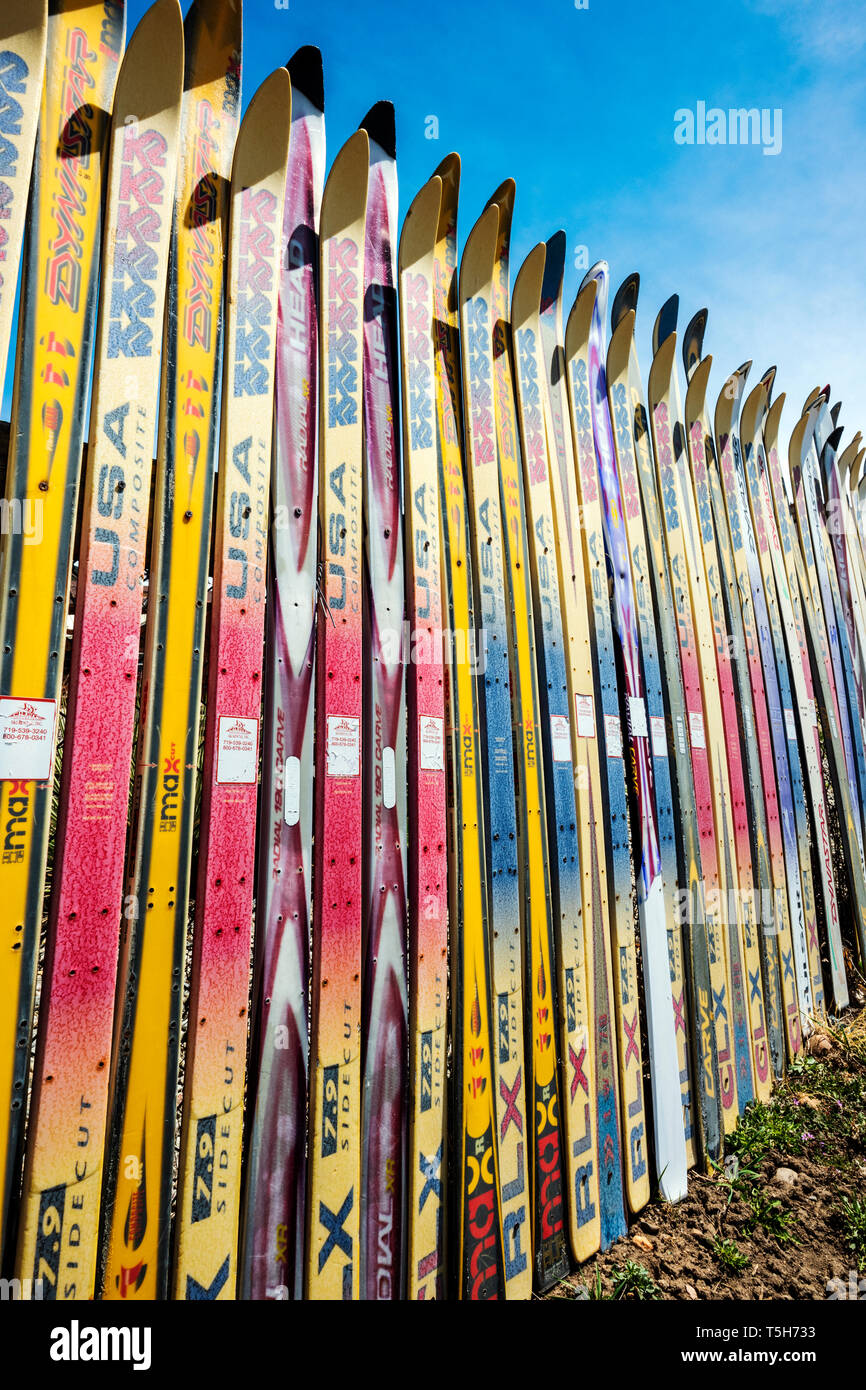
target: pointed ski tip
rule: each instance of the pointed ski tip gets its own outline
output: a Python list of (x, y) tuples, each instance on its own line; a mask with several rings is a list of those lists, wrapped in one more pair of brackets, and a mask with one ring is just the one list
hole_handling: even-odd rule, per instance
[(661, 307), (656, 318), (653, 330), (653, 351), (655, 355), (665, 340), (676, 328), (678, 315), (679, 297), (675, 293)]
[(640, 277), (638, 272), (633, 272), (627, 276), (619, 287), (614, 296), (611, 312), (611, 327), (613, 332), (627, 312), (632, 311), (635, 315), (639, 296)]
[(440, 177), (444, 185), (450, 184), (459, 186), (461, 167), (460, 154), (452, 151), (444, 157), (433, 172)]
[(609, 268), (608, 263), (604, 260), (599, 260), (586, 272), (581, 283), (579, 293), (592, 280), (598, 284), (603, 281), (609, 281)]
[(844, 433), (844, 427), (837, 426), (827, 439), (825, 448), (829, 448), (837, 452), (839, 444)]
[(548, 261), (562, 261), (564, 265), (566, 240), (566, 232), (562, 229), (558, 229), (546, 242)]
[(510, 177), (505, 179), (489, 197), (485, 206), (490, 206), (491, 204), (504, 205), (513, 205), (516, 189), (516, 184), (514, 178)]
[(371, 141), (377, 143), (391, 160), (396, 158), (396, 125), (394, 104), (389, 100), (382, 100), (374, 104), (360, 123), (360, 128), (366, 130)]
[(842, 402), (838, 401), (831, 409), (830, 413), (833, 420), (834, 424), (838, 424), (838, 420), (842, 407)]
[(772, 403), (773, 390), (777, 369), (774, 364), (764, 372), (761, 377), (761, 383), (766, 387), (768, 404)]
[(687, 326), (683, 337), (681, 352), (687, 380), (691, 379), (703, 355), (703, 343), (707, 324), (708, 312), (707, 308), (701, 308), (694, 315)]
[(319, 111), (324, 111), (324, 88), (322, 54), (319, 48), (314, 45), (304, 45), (291, 56), (286, 64), (293, 88), (304, 95)]

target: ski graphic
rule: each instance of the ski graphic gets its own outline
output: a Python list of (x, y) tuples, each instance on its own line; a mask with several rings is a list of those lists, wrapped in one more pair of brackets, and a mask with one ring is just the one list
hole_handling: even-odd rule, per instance
[(227, 189), (240, 104), (241, 13), (213, 0), (195, 0), (184, 24), (185, 64), (162, 360), (161, 411), (151, 534), (147, 611), (127, 903), (121, 934), (104, 1204), (100, 1286), (103, 1299), (151, 1299), (168, 1297), (171, 1205), (175, 1147), (179, 1049), (195, 804), (218, 402)]
[(489, 923), (481, 751), (480, 678), (468, 508), (465, 489), (459, 357), (456, 227), (460, 164), (457, 155), (449, 155), (436, 170), (442, 186), (434, 268), (434, 337), (437, 441), (440, 482), (443, 561), (449, 625), (447, 703), (450, 820), (449, 869), (454, 1067), (453, 1101), (454, 1271), (457, 1298), (477, 1300), (505, 1298), (505, 1266), (499, 1179)]
[(184, 1110), (177, 1197), (174, 1291), (177, 1298), (196, 1300), (235, 1297), (255, 869), (257, 796), (277, 303), (291, 110), (291, 83), (282, 67), (270, 75), (253, 96), (239, 130), (231, 180), (225, 342), (204, 763), (192, 969), (184, 1083)]
[[(546, 253), (543, 243), (532, 250), (515, 280), (511, 310), (524, 485), (539, 668), (541, 742), (543, 749), (549, 847), (555, 871), (550, 875), (553, 942), (547, 965), (551, 1003), (545, 1025), (559, 1030), (559, 1055), (564, 1064), (536, 1096), (537, 1114), (549, 1116), (552, 1103), (561, 1119), (555, 1136), (548, 1128), (544, 1149), (540, 1148), (534, 1217), (544, 1225), (548, 1193), (556, 1193), (567, 1217), (570, 1247), (576, 1260), (584, 1259), (589, 1225), (598, 1243), (598, 1200), (596, 1166), (591, 1166), (592, 1182), (580, 1157), (593, 1146), (592, 1116), (597, 1104), (594, 1075), (587, 1061), (591, 1025), (584, 935), (580, 845), (581, 829), (577, 812), (568, 657), (557, 554), (543, 390), (544, 368), (541, 347), (540, 308)], [(558, 1012), (553, 1009), (555, 970), (559, 1001)], [(545, 1007), (539, 990), (538, 1013)], [(566, 1077), (560, 1090), (558, 1076)]]
[[(53, 1299), (90, 1299), (94, 1293), (115, 989), (134, 722), (152, 447), (158, 408), (159, 366), (183, 68), (183, 27), (178, 0), (156, 0), (132, 36), (119, 74), (114, 104), (101, 276), (104, 288), (100, 306), (73, 643), (66, 718), (64, 758), (36, 1066), (33, 1082), (18, 1263), (24, 1277), (43, 1278)], [(45, 1238), (52, 1207), (58, 1221), (49, 1259)]]
[(394, 112), (391, 102), (379, 102), (361, 122), (370, 139), (370, 170), (367, 202), (364, 277), (364, 357), (363, 380), (365, 465), (366, 609), (369, 631), (365, 657), (364, 798), (365, 816), (365, 962), (362, 1114), (361, 1291), (366, 1299), (402, 1298), (403, 1276), (408, 1038), (406, 967), (406, 877), (407, 801), (405, 674), (403, 650), (404, 586), (396, 291), (392, 245), (397, 233), (397, 184)]
[(448, 938), (447, 776), (445, 758), (445, 671), (443, 645), (444, 556), (442, 548), (437, 448), (434, 334), (434, 291), (436, 244), (442, 201), (442, 179), (435, 175), (421, 190), (409, 209), (401, 235), (399, 261), (402, 361), (403, 442), (405, 467), (407, 618), (412, 636), (412, 659), (407, 668), (408, 793), (413, 812), (409, 829), (409, 1126), (406, 1167), (408, 1296), (412, 1299), (445, 1297), (446, 1102)]
[(497, 460), (493, 334), (493, 282), (499, 225), (498, 207), (489, 205), (468, 237), (461, 261), (459, 284), (466, 438), (466, 479), (471, 518), (473, 569), (479, 603), (474, 619), (485, 640), (481, 747), (486, 786), (485, 811), (493, 987), (495, 1003), (494, 1060), (506, 1291), (507, 1298), (529, 1298), (532, 1289), (531, 1236), (527, 1205), (528, 1137), (524, 1081), (521, 890), (517, 842), (516, 781), (513, 753), (505, 549)]
[(316, 701), (315, 882), (311, 1000), (309, 1164), (305, 1292), (310, 1299), (359, 1298), (358, 1262), (361, 1165), (361, 1046), (362, 894), (362, 680), (364, 637), (362, 576), (363, 416), (363, 296), (365, 224), (369, 160), (369, 136), (361, 129), (346, 142), (334, 161), (325, 186), (321, 216), (321, 274), (322, 296), (319, 503), (321, 593), (324, 607), (318, 623)]
[(5, 382), (8, 352), (36, 140), (45, 65), (49, 5), (47, 0), (7, 0), (0, 26), (0, 204), (0, 382)]
[(48, 20), (46, 62), (22, 288), (6, 497), (7, 507), (32, 523), (4, 536), (0, 562), (0, 819), (5, 829), (1, 858), (3, 881), (0, 935), (3, 945), (0, 1002), (0, 1170), (3, 1182), (0, 1246), (8, 1239), (5, 1214), (20, 1165), (32, 1012), (49, 834), (54, 744), (60, 695), (86, 399), (93, 349), (102, 204), (110, 110), (125, 33), (124, 9), (119, 0), (56, 0)]
[(680, 648), (688, 727), (683, 733), (691, 750), (705, 891), (706, 925), (709, 955), (712, 1017), (716, 1035), (721, 1113), (724, 1133), (732, 1132), (737, 1116), (737, 1061), (724, 927), (727, 901), (727, 850), (718, 764), (725, 753), (707, 733), (706, 711), (710, 700), (717, 697), (714, 650), (707, 651), (707, 635), (698, 624), (705, 617), (700, 572), (689, 550), (694, 548), (691, 513), (686, 509), (679, 456), (683, 441), (677, 434), (678, 413), (673, 388), (676, 336), (674, 330), (664, 331), (661, 314), (654, 329), (655, 352), (648, 382), (648, 400), (658, 492), (663, 517)]
[(312, 875), (314, 689), (317, 537), (319, 342), (318, 232), (325, 163), (324, 97), (321, 53), (305, 46), (287, 64), (292, 84), (292, 123), (282, 229), (282, 253), (277, 324), (269, 595), (266, 613), (265, 683), (257, 920), (256, 1041), (247, 1165), (240, 1293), (244, 1299), (302, 1297), (305, 1211), (308, 1032), (307, 1016)]
[[(760, 479), (767, 469), (761, 432), (769, 405), (768, 377), (765, 377), (748, 396), (742, 410), (740, 432), (744, 477), (762, 576), (779, 681), (787, 736), (798, 847), (806, 940), (805, 960), (798, 959), (798, 971), (808, 971), (812, 1012), (820, 1019), (825, 1015), (824, 990), (818, 936), (817, 908), (812, 870), (811, 840), (794, 705), (800, 720), (807, 775), (811, 786), (822, 783), (822, 775), (814, 743), (810, 711), (800, 702), (801, 682), (797, 679), (799, 654), (793, 644), (787, 652), (783, 632), (789, 612), (777, 587), (770, 546), (769, 521), (761, 504)], [(826, 889), (834, 895), (832, 862), (829, 857), (824, 863)], [(812, 768), (808, 756), (810, 744), (814, 758)], [(772, 384), (774, 370), (769, 379)]]
[(526, 1096), (530, 1097), (526, 1149), (532, 1205), (532, 1245), (536, 1287), (545, 1290), (568, 1273), (564, 1233), (561, 1121), (558, 1091), (556, 1034), (553, 1025), (553, 920), (545, 777), (539, 722), (540, 708), (535, 622), (538, 612), (533, 591), (523, 474), (523, 449), (518, 428), (509, 297), (509, 253), (515, 186), (510, 179), (489, 200), (500, 210), (492, 295), (493, 379), (501, 504), (511, 622), (509, 626), (512, 715), (517, 783), (518, 853), (522, 882), (524, 977), (529, 983), (526, 1002)]
[[(797, 985), (793, 961), (793, 930), (789, 892), (792, 848), (797, 863), (790, 802), (790, 786), (786, 771), (787, 752), (779, 705), (775, 666), (768, 645), (768, 624), (751, 526), (743, 515), (734, 453), (735, 423), (750, 363), (729, 378), (718, 399), (714, 418), (715, 458), (710, 464), (711, 491), (717, 532), (727, 523), (742, 618), (756, 724), (756, 738), (761, 757), (773, 879), (772, 913), (764, 913), (764, 935), (768, 951), (778, 951), (778, 964), (781, 971), (780, 989), (788, 1057), (792, 1058), (801, 1049), (801, 1028)], [(800, 906), (798, 878), (793, 884), (795, 914)], [(768, 926), (776, 938), (776, 944), (769, 940)]]
[(570, 1217), (574, 1253), (580, 1260), (608, 1247), (626, 1231), (615, 1022), (612, 992), (616, 987), (613, 969), (604, 790), (597, 733), (594, 652), (592, 644), (591, 605), (580, 532), (580, 511), (563, 348), (561, 301), (566, 236), (560, 232), (546, 243), (539, 319), (551, 494), (559, 585), (562, 603), (580, 845), (586, 998), (580, 996), (580, 959), (576, 948), (574, 971), (569, 981), (567, 962), (559, 963), (566, 982), (559, 1004), (574, 1042), (569, 1042), (563, 1082), (582, 1137), (571, 1142)]
[[(712, 1019), (708, 944), (693, 771), (687, 738), (684, 689), (669, 570), (650, 444), (650, 427), (642, 395), (641, 377), (633, 335), (639, 282), (634, 272), (617, 291), (612, 310), (613, 333), (609, 353), (616, 423), (623, 459), (627, 457), (628, 443), (621, 414), (626, 411), (640, 491), (640, 514), (645, 525), (652, 593), (665, 678), (666, 745), (673, 750), (672, 793), (676, 790), (678, 834), (674, 856), (666, 856), (666, 834), (661, 835), (664, 884), (680, 885), (676, 925), (668, 934), (669, 965), (680, 1071), (680, 1086), (688, 1166), (693, 1166), (702, 1152), (717, 1160), (721, 1141), (717, 1054)], [(661, 746), (662, 728), (657, 724), (651, 726)], [(665, 816), (658, 797), (659, 815)]]
[(612, 577), (613, 609), (619, 642), (625, 690), (629, 752), (628, 784), (636, 842), (639, 838), (635, 873), (652, 1084), (656, 1174), (662, 1194), (668, 1201), (680, 1200), (687, 1192), (687, 1155), (681, 1109), (680, 1084), (668, 958), (668, 929), (674, 925), (674, 899), (665, 902), (661, 841), (661, 821), (657, 808), (657, 762), (668, 807), (672, 810), (668, 769), (666, 732), (651, 745), (651, 718), (664, 720), (655, 631), (649, 609), (643, 554), (634, 555), (625, 519), (630, 512), (633, 523), (641, 512), (636, 476), (624, 474), (617, 452), (606, 375), (606, 326), (610, 275), (606, 262), (600, 262), (584, 276), (584, 287), (594, 282), (596, 290), (589, 336), (589, 392), (602, 504), (602, 515), (608, 568)]
[[(837, 1010), (845, 1006), (839, 1001), (848, 998), (841, 939), (835, 875), (830, 838), (818, 710), (815, 698), (816, 683), (820, 689), (820, 671), (817, 667), (814, 681), (809, 646), (817, 650), (817, 640), (810, 637), (811, 615), (804, 610), (794, 555), (795, 538), (787, 505), (777, 514), (774, 507), (775, 478), (779, 476), (778, 437), (780, 417), (785, 398), (784, 393), (769, 409), (763, 424), (763, 448), (760, 454), (759, 497), (769, 541), (789, 650), (792, 673), (798, 694), (801, 733), (808, 768), (817, 857), (821, 867), (822, 887), (832, 989)], [(853, 903), (863, 902), (865, 889), (855, 834), (852, 846), (854, 853), (850, 880)], [(833, 751), (828, 747), (828, 767), (833, 782)], [(843, 807), (834, 785), (834, 794), (842, 821)]]
[(638, 1212), (650, 1197), (635, 938), (635, 901), (632, 883), (632, 857), (620, 704), (606, 563), (603, 508), (593, 428), (593, 399), (598, 349), (591, 337), (597, 294), (596, 281), (590, 278), (583, 286), (570, 313), (565, 336), (565, 366), (576, 472), (579, 481), (585, 581), (592, 611), (592, 647), (597, 704), (601, 714), (606, 784), (605, 829), (611, 875), (610, 920), (614, 974), (614, 997), (625, 1163), (625, 1188), (630, 1211)]
[[(749, 1033), (756, 1097), (765, 1103), (770, 1097), (773, 1073), (784, 1064), (784, 1052), (777, 974), (770, 971), (771, 988), (764, 992), (761, 941), (764, 895), (771, 901), (772, 879), (763, 785), (753, 733), (754, 723), (751, 689), (738, 661), (745, 648), (739, 603), (732, 610), (725, 578), (732, 565), (723, 540), (718, 544), (710, 491), (709, 466), (715, 461), (714, 445), (706, 409), (706, 389), (713, 358), (700, 359), (700, 346), (693, 359), (685, 364), (689, 383), (686, 397), (684, 422), (688, 444), (714, 637), (720, 706), (726, 747), (732, 825), (734, 834), (738, 885), (742, 903), (744, 985), (747, 997)], [(695, 341), (691, 324), (685, 333), (684, 348)], [(743, 746), (750, 761), (748, 785), (743, 759)], [(729, 929), (737, 918), (729, 911)]]

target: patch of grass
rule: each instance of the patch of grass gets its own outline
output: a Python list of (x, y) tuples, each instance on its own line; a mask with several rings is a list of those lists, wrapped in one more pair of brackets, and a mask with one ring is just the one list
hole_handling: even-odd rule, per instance
[(804, 1144), (802, 1134), (814, 1121), (809, 1114), (810, 1125), (805, 1124), (802, 1108), (782, 1093), (778, 1093), (768, 1104), (752, 1103), (740, 1119), (736, 1129), (726, 1142), (731, 1151), (737, 1156), (741, 1163), (752, 1169), (758, 1169), (772, 1150), (779, 1150), (792, 1155), (802, 1155)]
[(842, 1198), (839, 1209), (843, 1223), (846, 1245), (852, 1252), (857, 1263), (858, 1274), (866, 1271), (866, 1199), (858, 1196), (852, 1199)]
[(748, 1193), (747, 1200), (750, 1212), (748, 1226), (751, 1231), (760, 1227), (769, 1235), (775, 1238), (779, 1244), (800, 1244), (793, 1230), (796, 1221), (795, 1212), (785, 1208), (779, 1198), (770, 1196), (760, 1187), (754, 1185)]
[(661, 1295), (648, 1270), (638, 1262), (628, 1259), (622, 1267), (615, 1265), (611, 1272), (613, 1280), (613, 1300), (619, 1300), (632, 1298), (642, 1301), (658, 1300)]
[(738, 1273), (745, 1269), (750, 1263), (749, 1256), (742, 1251), (734, 1240), (717, 1237), (713, 1243), (713, 1252), (718, 1263), (725, 1269), (733, 1273)]
[(592, 1282), (589, 1286), (589, 1296), (591, 1301), (609, 1301), (611, 1297), (603, 1292), (601, 1274), (596, 1260), (594, 1275)]

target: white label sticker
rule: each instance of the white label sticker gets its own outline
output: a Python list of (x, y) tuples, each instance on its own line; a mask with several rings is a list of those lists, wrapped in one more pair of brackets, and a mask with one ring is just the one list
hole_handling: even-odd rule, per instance
[(653, 757), (668, 757), (668, 752), (666, 723), (664, 718), (659, 716), (652, 716), (650, 720)]
[(831, 728), (832, 737), (834, 741), (838, 740), (839, 736), (838, 726), (832, 706), (828, 707), (828, 716)]
[(631, 737), (648, 737), (646, 709), (643, 698), (628, 696), (628, 708)]
[(623, 752), (621, 727), (619, 717), (612, 715), (605, 715), (605, 733), (607, 753), (608, 758), (621, 758)]
[(231, 716), (220, 716), (218, 720), (218, 734), (216, 780), (217, 784), (237, 784), (250, 785), (256, 783), (258, 767), (258, 718), (238, 718)]
[(382, 793), (384, 808), (389, 809), (393, 808), (396, 802), (396, 785), (395, 752), (392, 747), (384, 747), (382, 754)]
[(419, 719), (419, 763), (421, 771), (445, 771), (444, 755), (444, 719), (437, 717), (422, 715)]
[(691, 742), (693, 747), (703, 749), (706, 747), (705, 738), (703, 716), (701, 711), (689, 711), (689, 725)]
[(287, 759), (285, 765), (284, 798), (284, 814), (285, 822), (291, 826), (298, 824), (300, 816), (300, 775), (301, 763), (297, 757), (292, 756)]
[(558, 715), (550, 715), (552, 756), (554, 762), (571, 762), (571, 743), (569, 721), (566, 716)]
[(578, 736), (582, 738), (595, 738), (595, 727), (593, 699), (593, 695), (583, 695), (577, 694), (575, 698)]
[(755, 736), (752, 712), (749, 706), (745, 705), (743, 708), (743, 719), (745, 734), (748, 741), (754, 742)]
[(356, 777), (360, 775), (361, 745), (360, 718), (349, 716), (332, 716), (328, 717), (326, 761), (328, 775), (339, 777)]
[(784, 712), (786, 728), (789, 741), (797, 742), (797, 733), (794, 713), (793, 709), (785, 708)]
[(57, 706), (54, 700), (40, 698), (31, 700), (14, 697), (2, 697), (0, 701), (0, 780), (45, 781), (51, 772)]
[(677, 738), (679, 750), (681, 755), (685, 755), (686, 751), (685, 729), (683, 720), (681, 716), (677, 716), (676, 720), (677, 732)]

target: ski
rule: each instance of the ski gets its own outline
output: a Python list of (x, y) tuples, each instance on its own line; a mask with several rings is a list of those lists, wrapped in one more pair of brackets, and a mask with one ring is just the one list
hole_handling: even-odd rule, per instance
[(235, 1297), (251, 956), (269, 492), (270, 488), (277, 298), (291, 113), (291, 84), (285, 68), (279, 68), (255, 92), (239, 129), (231, 181), (225, 353), (223, 379), (202, 803), (176, 1224), (175, 1297), (193, 1300)]
[(648, 400), (658, 493), (661, 503), (680, 646), (688, 725), (684, 733), (691, 751), (705, 889), (706, 926), (709, 952), (712, 1014), (716, 1037), (722, 1122), (725, 1135), (733, 1130), (738, 1114), (736, 1041), (732, 1017), (731, 982), (724, 931), (727, 899), (727, 851), (719, 770), (720, 759), (723, 755), (711, 733), (708, 747), (707, 710), (711, 699), (718, 699), (714, 650), (707, 650), (708, 633), (703, 629), (705, 590), (693, 551), (695, 542), (690, 512), (686, 510), (680, 456), (683, 440), (676, 430), (679, 415), (674, 390), (676, 331), (660, 331), (660, 320), (673, 301), (668, 302), (655, 324), (653, 360), (648, 381)]
[[(672, 816), (666, 736), (651, 745), (651, 716), (664, 721), (655, 631), (647, 607), (648, 595), (643, 568), (638, 570), (625, 519), (629, 511), (634, 522), (640, 508), (635, 476), (628, 475), (632, 488), (627, 490), (614, 436), (613, 419), (608, 398), (606, 328), (610, 273), (604, 261), (588, 270), (582, 286), (596, 285), (589, 339), (589, 393), (602, 505), (602, 520), (625, 694), (629, 760), (627, 782), (635, 834), (635, 873), (653, 1107), (656, 1175), (662, 1195), (669, 1201), (679, 1201), (687, 1192), (687, 1155), (681, 1109), (680, 1084), (668, 958), (668, 928), (673, 926), (674, 898), (665, 903), (661, 842), (662, 824), (656, 802), (663, 792), (656, 779), (658, 761), (667, 805)], [(672, 820), (665, 825), (672, 838)]]
[(568, 1273), (564, 1236), (560, 1107), (558, 1091), (556, 1034), (553, 1025), (554, 954), (551, 879), (544, 760), (541, 746), (538, 660), (541, 644), (536, 639), (537, 596), (533, 594), (523, 474), (523, 448), (518, 429), (510, 307), (509, 253), (515, 186), (510, 178), (489, 200), (498, 207), (499, 219), (492, 288), (493, 382), (500, 491), (510, 617), (509, 633), (512, 715), (517, 783), (518, 845), (523, 912), (524, 978), (529, 984), (526, 1001), (526, 1096), (532, 1098), (526, 1148), (532, 1218), (531, 1235), (536, 1287), (544, 1291)]
[(393, 243), (397, 233), (397, 184), (394, 109), (390, 102), (378, 102), (361, 122), (371, 139), (364, 268), (364, 401), (366, 608), (369, 638), (365, 649), (364, 803), (365, 811), (365, 959), (363, 1020), (362, 1161), (360, 1279), (365, 1299), (400, 1299), (403, 1288), (408, 1035), (406, 965), (407, 786), (405, 672), (403, 647), (404, 573), (396, 292)]
[(45, 63), (49, 5), (48, 0), (8, 0), (0, 29), (0, 91), (3, 95), (0, 116), (0, 382), (5, 382), (8, 352), (35, 148)]
[(179, 1050), (199, 744), (200, 709), (218, 412), (226, 196), (240, 102), (241, 13), (213, 0), (195, 0), (184, 24), (185, 62), (162, 363), (161, 409), (147, 593), (147, 610), (127, 899), (121, 936), (104, 1204), (101, 1288), (103, 1299), (151, 1299), (168, 1297), (171, 1205), (175, 1148)]
[[(183, 70), (183, 27), (178, 0), (156, 0), (132, 36), (118, 77), (113, 113), (101, 275), (104, 288), (100, 303), (72, 655), (68, 690), (63, 761), (36, 1065), (33, 1079), (18, 1260), (23, 1277), (47, 1277), (53, 1299), (91, 1299), (95, 1287), (100, 1202), (131, 767), (153, 438), (157, 419), (160, 353)], [(45, 1232), (52, 1206), (59, 1220), (59, 1248), (46, 1260)]]
[(405, 466), (407, 617), (412, 637), (412, 660), (407, 668), (408, 794), (414, 813), (409, 822), (409, 1124), (406, 1167), (408, 1296), (413, 1300), (445, 1297), (446, 1122), (448, 937), (447, 775), (445, 757), (445, 671), (443, 645), (444, 558), (442, 547), (437, 448), (434, 337), (434, 294), (436, 243), (442, 204), (442, 179), (435, 175), (421, 190), (410, 207), (401, 234), (399, 258), (402, 365), (403, 443)]
[[(770, 1097), (774, 1072), (783, 1067), (784, 1051), (777, 973), (762, 952), (763, 904), (772, 898), (772, 880), (763, 783), (752, 730), (755, 726), (751, 689), (738, 660), (745, 646), (739, 603), (733, 608), (725, 579), (732, 565), (725, 538), (719, 538), (714, 524), (708, 465), (715, 461), (714, 445), (706, 408), (706, 389), (713, 358), (700, 356), (706, 315), (704, 311), (698, 338), (692, 321), (685, 333), (683, 351), (688, 382), (684, 421), (691, 465), (708, 596), (713, 623), (720, 704), (726, 750), (739, 893), (741, 897), (743, 928), (743, 960), (756, 1098), (765, 1103)], [(737, 918), (729, 911), (729, 928)]]
[(470, 233), (461, 260), (459, 283), (466, 439), (466, 477), (471, 520), (473, 571), (480, 603), (474, 617), (486, 640), (482, 706), (482, 764), (486, 782), (485, 819), (495, 1027), (494, 1060), (506, 1298), (529, 1298), (532, 1289), (531, 1238), (527, 1202), (527, 1128), (524, 1055), (521, 886), (519, 868), (515, 762), (512, 745), (512, 679), (509, 666), (508, 598), (503, 518), (501, 513), (495, 413), (496, 397), (493, 348), (493, 284), (499, 225), (498, 207), (489, 204)]
[[(799, 655), (788, 620), (792, 616), (777, 585), (771, 550), (770, 521), (762, 505), (760, 480), (766, 469), (762, 430), (769, 404), (768, 378), (764, 377), (746, 399), (741, 415), (740, 433), (745, 489), (751, 509), (753, 529), (763, 581), (787, 734), (798, 847), (806, 940), (805, 960), (798, 960), (798, 969), (808, 971), (812, 1012), (819, 1019), (825, 1016), (824, 989), (818, 937), (817, 907), (812, 869), (811, 839), (795, 711), (799, 719), (803, 750), (806, 754), (806, 778), (811, 788), (823, 789), (823, 777), (812, 732), (812, 720), (802, 685)], [(835, 899), (831, 859), (824, 861), (823, 890)], [(829, 920), (835, 913), (835, 903), (825, 896)], [(787, 652), (784, 631), (792, 638)], [(775, 371), (768, 375), (771, 385)]]
[(3, 1184), (0, 1243), (7, 1241), (6, 1216), (21, 1157), (31, 1025), (49, 835), (55, 735), (58, 718), (86, 399), (92, 359), (101, 214), (110, 111), (125, 29), (124, 8), (117, 0), (56, 0), (48, 20), (46, 63), (22, 289), (6, 494), (7, 508), (38, 522), (38, 533), (13, 529), (4, 539), (0, 565), (0, 816), (5, 830), (2, 853), (3, 883), (0, 936), (4, 944), (0, 991), (0, 1092), (4, 1117), (0, 1130), (0, 1168)]
[(362, 874), (363, 848), (362, 822), (363, 516), (363, 302), (364, 246), (369, 159), (369, 138), (363, 129), (348, 139), (333, 163), (323, 194), (320, 231), (322, 300), (319, 501), (320, 553), (319, 587), (325, 611), (319, 617), (316, 658), (315, 879), (311, 1005), (309, 1164), (305, 1292), (312, 1299), (357, 1299), (361, 1167), (361, 1068)]
[[(599, 351), (591, 337), (598, 285), (592, 277), (583, 284), (568, 319), (565, 337), (565, 368), (576, 473), (579, 484), (584, 573), (592, 614), (592, 648), (596, 702), (604, 725), (599, 751), (604, 757), (606, 786), (605, 815), (606, 840), (612, 881), (609, 902), (614, 978), (613, 985), (625, 1161), (625, 1189), (630, 1211), (639, 1212), (650, 1197), (635, 936), (636, 903), (632, 881), (632, 855), (618, 679), (605, 554), (603, 509), (593, 428), (594, 359)], [(577, 710), (585, 720), (589, 709)]]
[(492, 988), (481, 750), (480, 675), (475, 636), (478, 628), (471, 556), (469, 513), (464, 479), (456, 233), (460, 165), (457, 155), (450, 155), (440, 164), (441, 204), (434, 263), (434, 335), (437, 443), (440, 483), (443, 562), (449, 624), (447, 698), (450, 833), (448, 842), (451, 935), (453, 1080), (454, 1274), (457, 1298), (483, 1300), (505, 1298), (505, 1274), (498, 1158), (496, 1097), (492, 1021)]
[(580, 851), (586, 996), (580, 997), (580, 959), (576, 948), (572, 978), (564, 958), (559, 966), (565, 982), (558, 1003), (570, 1035), (563, 1087), (568, 1090), (570, 1110), (576, 1111), (580, 1138), (572, 1141), (570, 1153), (575, 1166), (570, 1182), (570, 1219), (574, 1255), (581, 1260), (610, 1245), (626, 1232), (615, 1023), (612, 993), (616, 986), (613, 968), (604, 790), (597, 733), (591, 610), (580, 531), (580, 513), (563, 344), (561, 300), (566, 238), (560, 231), (546, 243), (539, 318), (550, 482), (559, 585), (562, 601)]
[[(627, 458), (628, 442), (620, 415), (626, 410), (640, 493), (640, 511), (646, 530), (650, 576), (665, 682), (666, 745), (673, 750), (672, 795), (675, 789), (678, 832), (674, 863), (666, 853), (666, 836), (661, 836), (664, 882), (679, 886), (677, 923), (668, 937), (670, 975), (680, 1073), (680, 1087), (688, 1166), (693, 1166), (702, 1153), (718, 1160), (721, 1142), (717, 1053), (714, 1030), (705, 1024), (711, 1004), (708, 942), (693, 771), (686, 735), (685, 699), (675, 612), (650, 443), (650, 430), (635, 343), (635, 315), (640, 282), (635, 272), (619, 288), (612, 307), (613, 332), (609, 351), (618, 435), (621, 439), (622, 457)], [(650, 726), (661, 747), (662, 728), (657, 724)]]
[(729, 378), (718, 399), (714, 417), (715, 459), (710, 462), (711, 490), (717, 533), (726, 523), (732, 551), (744, 631), (756, 724), (756, 736), (761, 755), (774, 890), (770, 925), (776, 937), (776, 943), (768, 942), (770, 949), (777, 950), (781, 976), (780, 987), (788, 1057), (795, 1057), (802, 1045), (798, 987), (793, 962), (793, 934), (803, 925), (796, 841), (794, 836), (785, 732), (783, 728), (775, 666), (768, 639), (768, 622), (751, 524), (743, 512), (735, 455), (735, 426), (749, 363)]
[(302, 1298), (305, 1207), (309, 965), (312, 856), (314, 695), (317, 536), (319, 343), (318, 231), (325, 162), (324, 96), (321, 53), (305, 46), (287, 64), (292, 84), (292, 121), (283, 220), (276, 349), (274, 445), (265, 650), (265, 696), (260, 813), (260, 863), (257, 888), (256, 1064), (251, 1068), (254, 1090), (248, 1139), (240, 1294), (244, 1299)]

